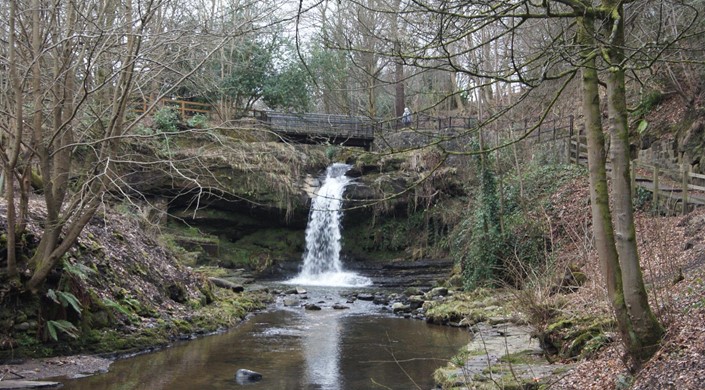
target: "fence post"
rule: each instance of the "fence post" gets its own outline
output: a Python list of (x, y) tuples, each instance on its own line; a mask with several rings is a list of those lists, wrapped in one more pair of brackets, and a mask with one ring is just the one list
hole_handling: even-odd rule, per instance
[(682, 213), (683, 215), (687, 214), (688, 210), (688, 183), (690, 167), (689, 164), (683, 163), (682, 176)]
[(634, 198), (636, 194), (636, 162), (632, 162), (631, 166), (630, 167), (631, 172), (630, 173), (630, 182), (631, 192), (632, 198)]
[(654, 164), (653, 171), (653, 183), (654, 187), (653, 192), (653, 199), (655, 211), (658, 216), (659, 210), (659, 178), (658, 174), (659, 168), (655, 165)]
[[(568, 130), (569, 134), (568, 139), (567, 146), (568, 164), (572, 163), (572, 151), (573, 131), (573, 123), (572, 119), (573, 117), (571, 114), (569, 117), (569, 128)], [(577, 160), (576, 158), (576, 162), (577, 164)]]

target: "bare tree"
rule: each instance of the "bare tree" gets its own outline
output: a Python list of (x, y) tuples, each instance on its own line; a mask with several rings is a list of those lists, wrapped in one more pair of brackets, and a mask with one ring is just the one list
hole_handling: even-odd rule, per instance
[[(143, 118), (157, 106), (160, 98), (169, 95), (197, 73), (210, 57), (236, 36), (257, 30), (256, 15), (237, 21), (245, 26), (231, 34), (224, 28), (214, 35), (203, 30), (211, 27), (211, 15), (193, 17), (189, 0), (132, 0), (120, 3), (109, 0), (74, 1), (13, 0), (0, 5), (0, 13), (10, 16), (2, 32), (2, 66), (8, 69), (8, 80), (3, 86), (0, 110), (9, 120), (1, 121), (3, 142), (1, 157), (6, 189), (8, 232), (8, 275), (17, 280), (19, 268), (27, 269), (31, 276), (23, 288), (36, 293), (63, 255), (74, 243), (82, 230), (101, 205), (116, 195), (126, 194), (123, 176), (127, 165), (141, 164), (129, 150), (132, 143), (142, 137), (164, 137), (164, 134), (144, 134), (137, 129)], [(42, 234), (37, 248), (27, 264), (18, 264), (16, 257), (17, 234), (22, 234), (25, 225), (27, 201), (33, 176), (46, 208)], [(132, 109), (135, 102), (151, 101), (146, 113), (136, 114)], [(173, 168), (173, 174), (185, 177), (188, 172)]]

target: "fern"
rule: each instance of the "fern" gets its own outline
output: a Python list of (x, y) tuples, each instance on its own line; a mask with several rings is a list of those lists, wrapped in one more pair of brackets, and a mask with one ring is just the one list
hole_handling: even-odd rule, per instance
[(110, 299), (104, 297), (103, 302), (106, 307), (111, 308), (129, 317), (131, 317), (132, 313), (127, 309), (118, 303)]
[(77, 263), (79, 264), (73, 264), (67, 261), (63, 261), (63, 268), (65, 272), (75, 276), (81, 280), (87, 280), (88, 276), (96, 273), (96, 271), (90, 268), (83, 264)]
[(49, 289), (46, 295), (47, 297), (56, 303), (62, 305), (64, 308), (69, 306), (80, 315), (82, 312), (82, 306), (77, 297), (71, 293), (67, 292), (52, 290), (54, 289)]
[(70, 322), (65, 320), (50, 320), (46, 322), (46, 328), (50, 338), (55, 341), (58, 341), (58, 332), (63, 333), (70, 337), (75, 339), (79, 337), (79, 332), (78, 328)]

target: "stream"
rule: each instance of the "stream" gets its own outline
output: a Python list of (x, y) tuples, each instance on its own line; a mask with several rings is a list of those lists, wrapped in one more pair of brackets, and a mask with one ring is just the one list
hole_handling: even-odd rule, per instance
[[(449, 327), (430, 325), (425, 322), (397, 317), (370, 302), (358, 300), (348, 304), (343, 296), (350, 292), (330, 287), (307, 287), (305, 303), (315, 303), (323, 309), (317, 311), (305, 310), (302, 306), (286, 307), (280, 302), (272, 309), (253, 316), (237, 327), (225, 333), (179, 343), (165, 350), (116, 361), (107, 373), (79, 379), (59, 379), (68, 390), (111, 389), (268, 389), (317, 389), (326, 390), (349, 389), (431, 389), (435, 385), (431, 375), (435, 369), (444, 365), (470, 338), (466, 330)], [(263, 380), (251, 384), (241, 385), (235, 379), (235, 372), (242, 367), (263, 374)], [(333, 309), (335, 303), (349, 307), (348, 309)]]
[[(301, 272), (295, 278), (284, 282), (282, 290), (289, 290), (294, 286), (305, 286), (306, 292), (298, 292), (296, 297), (279, 296), (276, 306), (268, 311), (257, 314), (229, 332), (179, 344), (165, 350), (115, 362), (106, 374), (78, 379), (62, 380), (65, 389), (87, 390), (92, 389), (150, 389), (231, 389), (242, 386), (254, 389), (315, 389), (328, 390), (351, 389), (429, 389), (435, 386), (432, 374), (470, 340), (469, 334), (461, 329), (429, 325), (425, 322), (400, 318), (369, 301), (346, 298), (374, 283), (370, 278), (344, 269), (340, 259), (341, 240), (340, 223), (345, 186), (352, 181), (344, 174), (350, 169), (349, 165), (337, 163), (328, 167), (321, 186), (312, 200), (306, 234), (306, 245)], [(243, 384), (235, 375), (241, 369), (253, 370), (263, 376), (258, 382)]]

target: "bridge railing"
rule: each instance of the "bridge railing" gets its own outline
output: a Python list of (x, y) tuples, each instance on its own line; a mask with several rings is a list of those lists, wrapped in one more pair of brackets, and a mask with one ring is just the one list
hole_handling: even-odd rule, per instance
[(418, 113), (412, 121), (414, 127), (418, 130), (434, 131), (441, 132), (445, 131), (447, 132), (464, 130), (476, 127), (478, 124), (477, 118), (473, 117), (441, 117), (433, 116), (422, 113)]
[(344, 137), (372, 139), (378, 126), (376, 122), (364, 117), (329, 114), (322, 114), (308, 113), (302, 114), (267, 111), (256, 111), (254, 114), (255, 118), (270, 125), (276, 131), (293, 134), (326, 136), (327, 137)]

